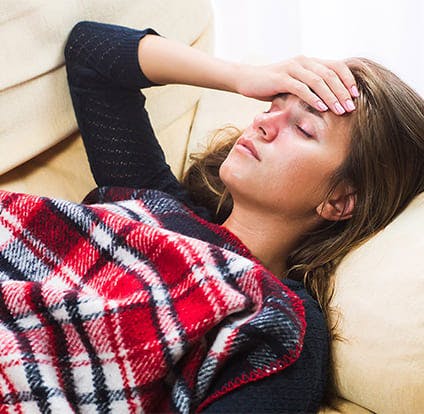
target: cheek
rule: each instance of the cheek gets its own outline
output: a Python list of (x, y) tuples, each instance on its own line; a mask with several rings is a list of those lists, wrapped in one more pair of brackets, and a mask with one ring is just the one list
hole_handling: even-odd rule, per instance
[(301, 215), (307, 214), (322, 202), (326, 194), (330, 177), (334, 169), (330, 160), (316, 148), (312, 147), (308, 144), (291, 143), (287, 141), (283, 146), (269, 148), (269, 152), (263, 154), (263, 162), (257, 163), (235, 151), (231, 151), (219, 169), (219, 176), (232, 195), (238, 199), (253, 200), (271, 210), (297, 217)]
[(313, 147), (307, 145), (303, 145), (287, 143), (281, 151), (277, 150), (274, 152), (282, 154), (279, 158), (275, 159), (273, 163), (269, 165), (269, 167), (275, 177), (279, 177), (284, 184), (295, 184), (293, 185), (309, 182), (320, 169), (320, 164), (317, 160), (317, 154)]
[(334, 169), (325, 160), (321, 160), (316, 155), (300, 154), (292, 153), (290, 157), (285, 159), (283, 163), (275, 171), (274, 177), (277, 179), (271, 181), (274, 185), (270, 192), (273, 193), (280, 204), (285, 206), (291, 210), (307, 210), (314, 208), (322, 202), (327, 192), (329, 185), (329, 180)]

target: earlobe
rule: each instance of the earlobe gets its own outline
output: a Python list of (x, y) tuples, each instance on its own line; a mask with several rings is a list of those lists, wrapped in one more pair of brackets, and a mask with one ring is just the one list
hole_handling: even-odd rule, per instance
[(352, 217), (355, 205), (356, 195), (355, 191), (348, 185), (346, 189), (345, 187), (342, 191), (334, 191), (330, 198), (322, 202), (316, 209), (317, 214), (322, 218), (329, 221), (339, 221), (349, 219)]

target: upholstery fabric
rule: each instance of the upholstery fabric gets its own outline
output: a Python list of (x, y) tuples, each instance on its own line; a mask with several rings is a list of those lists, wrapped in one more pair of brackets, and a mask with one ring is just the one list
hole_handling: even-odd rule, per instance
[(399, 217), (382, 231), (347, 257), (339, 267), (336, 276), (336, 290), (332, 305), (340, 310), (339, 334), (346, 340), (333, 342), (336, 378), (338, 382), (338, 391), (341, 396), (375, 412), (389, 414), (424, 413), (424, 264), (421, 256), (424, 251), (424, 194), (420, 194)]
[[(25, 139), (29, 139), (35, 154), (42, 152), (41, 154), (7, 172), (0, 176), (0, 187), (7, 190), (66, 199), (78, 202), (96, 185), (91, 175), (82, 141), (76, 129), (76, 120), (71, 106), (70, 113), (66, 115), (69, 123), (70, 118), (72, 126), (63, 139), (59, 134), (57, 139), (62, 141), (50, 148), (53, 142), (48, 140), (44, 141), (45, 134), (40, 134), (38, 129), (33, 130)], [(178, 177), (182, 176), (190, 133), (197, 109), (198, 102), (203, 92), (200, 88), (176, 85), (170, 85), (157, 88), (151, 88), (143, 91), (146, 96), (146, 106), (148, 110), (157, 136), (160, 141), (172, 170)], [(2, 159), (0, 171), (5, 171), (9, 162), (19, 163), (27, 158), (30, 149), (16, 145), (11, 149), (5, 148), (4, 151), (11, 154), (11, 161)], [(203, 33), (192, 45), (203, 50), (210, 50), (213, 23), (208, 21)], [(3, 141), (6, 148), (12, 144), (6, 135), (0, 134), (0, 149)], [(49, 120), (43, 119), (38, 121), (43, 129), (48, 129)], [(69, 92), (65, 79), (62, 86), (69, 96)], [(61, 76), (66, 77), (64, 69)], [(48, 78), (46, 85), (52, 80)]]
[[(46, 0), (33, 0), (26, 2), (16, 2), (12, 0), (4, 0), (2, 4), (0, 31), (2, 74), (0, 81), (0, 125), (2, 125), (0, 141), (0, 152), (9, 156), (3, 157), (0, 166), (1, 174), (28, 160), (64, 139), (77, 130), (66, 82), (64, 67), (63, 48), (71, 27), (79, 20), (88, 19), (136, 27), (153, 26), (165, 36), (174, 38), (189, 44), (195, 43), (208, 28), (211, 17), (211, 7), (208, 0), (182, 0), (178, 2), (171, 2), (164, 0), (134, 2), (130, 0), (106, 1), (95, 0), (85, 1), (72, 0), (65, 3), (53, 2)], [(161, 119), (158, 125), (159, 130), (164, 128), (194, 107), (202, 91), (192, 88), (172, 86), (159, 92), (152, 92), (158, 102), (157, 106), (152, 101), (152, 116), (154, 120)], [(206, 35), (199, 44), (203, 47), (209, 47)], [(156, 108), (161, 108), (159, 117)]]

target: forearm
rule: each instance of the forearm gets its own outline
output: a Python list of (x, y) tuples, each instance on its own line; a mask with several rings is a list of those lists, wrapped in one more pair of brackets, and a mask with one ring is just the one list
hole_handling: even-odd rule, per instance
[(237, 75), (240, 65), (236, 63), (229, 62), (218, 59), (192, 47), (190, 47), (179, 42), (153, 35), (148, 35), (140, 40), (138, 51), (138, 60), (144, 74), (150, 81), (160, 84), (185, 84), (233, 92), (237, 92)]
[(330, 108), (336, 114), (354, 111), (355, 107), (351, 98), (359, 96), (353, 75), (344, 62), (322, 60), (310, 58), (300, 57), (270, 65), (256, 66), (225, 61), (210, 56), (203, 52), (182, 44), (178, 42), (153, 35), (146, 35), (138, 44), (138, 62), (145, 76), (154, 83), (161, 84), (179, 83), (239, 93), (248, 97), (270, 101), (277, 95), (283, 93), (291, 93), (297, 96), (319, 111), (325, 111)]

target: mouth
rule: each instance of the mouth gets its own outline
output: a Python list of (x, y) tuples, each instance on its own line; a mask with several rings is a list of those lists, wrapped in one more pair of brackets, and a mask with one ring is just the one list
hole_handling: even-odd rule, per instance
[(259, 161), (261, 161), (261, 160), (255, 147), (252, 141), (248, 140), (244, 138), (240, 138), (237, 142), (236, 145), (240, 146), (244, 149), (248, 151), (251, 155)]

